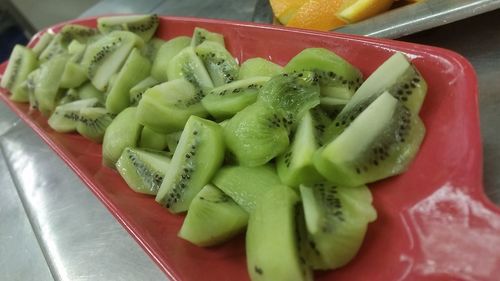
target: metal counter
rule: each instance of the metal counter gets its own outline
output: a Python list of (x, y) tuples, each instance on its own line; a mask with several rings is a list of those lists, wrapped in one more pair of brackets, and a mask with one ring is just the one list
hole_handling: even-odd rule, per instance
[[(78, 178), (31, 129), (21, 122), (4, 104), (0, 103), (0, 195), (2, 202), (0, 208), (0, 280), (37, 280), (41, 281), (50, 280), (92, 281), (109, 280), (167, 280), (165, 276), (141, 248)], [(484, 144), (484, 175), (486, 192), (493, 201), (500, 205), (500, 135), (496, 126), (500, 120), (498, 112), (500, 105), (500, 86), (497, 81), (500, 76), (500, 31), (500, 10), (488, 13), (405, 37), (400, 40), (440, 46), (457, 51), (470, 60), (476, 69), (479, 80), (481, 125)], [(250, 20), (257, 1), (244, 1), (236, 11), (232, 1), (227, 1), (227, 8), (219, 11), (208, 6), (200, 6), (195, 15)], [(146, 6), (137, 5), (129, 11), (168, 14), (187, 15), (186, 9), (199, 1), (174, 1), (152, 1)], [(85, 16), (128, 10), (122, 6), (112, 5), (108, 1), (102, 6), (96, 6), (85, 12)]]

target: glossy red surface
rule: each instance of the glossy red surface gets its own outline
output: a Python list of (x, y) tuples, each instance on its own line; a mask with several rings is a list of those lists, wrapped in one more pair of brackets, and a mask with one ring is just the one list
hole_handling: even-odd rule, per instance
[[(330, 33), (315, 32), (255, 24), (184, 18), (163, 17), (157, 35), (165, 40), (180, 35), (190, 35), (196, 25), (225, 34), (228, 49), (240, 62), (259, 55), (282, 65), (305, 47), (324, 47), (334, 51), (361, 69), (365, 77), (394, 52), (401, 51), (411, 58), (429, 84), (429, 91), (421, 112), (421, 116), (427, 128), (427, 134), (418, 155), (406, 173), (371, 185), (375, 204), (379, 217), (369, 228), (366, 239), (357, 257), (347, 266), (339, 270), (318, 273), (315, 280), (368, 280), (377, 281), (400, 280), (500, 280), (500, 211), (484, 195), (482, 183), (482, 148), (480, 136), (477, 99), (478, 91), (474, 72), (470, 64), (461, 56), (443, 49), (401, 42)], [(47, 119), (24, 104), (11, 103), (5, 90), (0, 97), (63, 158), (172, 280), (204, 280), (247, 280), (243, 235), (219, 247), (204, 249), (193, 246), (176, 237), (183, 217), (170, 214), (150, 197), (137, 194), (130, 190), (115, 171), (101, 166), (100, 145), (94, 144), (75, 134), (57, 134), (47, 124)], [(95, 27), (95, 19), (86, 19), (73, 22)], [(5, 64), (0, 69), (3, 74)]]

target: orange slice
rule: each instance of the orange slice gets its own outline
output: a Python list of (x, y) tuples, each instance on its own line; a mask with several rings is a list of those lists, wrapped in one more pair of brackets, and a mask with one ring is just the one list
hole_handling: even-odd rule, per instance
[(345, 2), (341, 10), (337, 15), (341, 18), (350, 23), (357, 22), (368, 18), (378, 14), (389, 9), (395, 0), (351, 0), (349, 1), (343, 1)]
[(273, 12), (275, 16), (281, 23), (286, 25), (291, 17), (293, 17), (298, 9), (305, 3), (308, 1), (306, 0), (270, 0), (270, 2)]
[(292, 16), (286, 25), (292, 27), (296, 27), (316, 30), (325, 31), (339, 27), (345, 24), (345, 22), (341, 20), (335, 15), (343, 5), (344, 0), (309, 0), (298, 9), (293, 17)]

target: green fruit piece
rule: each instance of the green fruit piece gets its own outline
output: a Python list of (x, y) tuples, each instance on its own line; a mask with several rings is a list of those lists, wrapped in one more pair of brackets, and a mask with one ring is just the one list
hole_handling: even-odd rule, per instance
[(95, 98), (90, 98), (92, 99), (79, 100), (61, 105), (56, 107), (54, 111), (48, 120), (49, 126), (56, 131), (61, 133), (72, 132), (76, 130), (77, 123), (80, 118), (80, 109), (88, 107), (93, 107), (98, 105), (98, 100)]
[(79, 113), (80, 117), (77, 123), (76, 129), (79, 134), (88, 139), (94, 142), (98, 143), (102, 143), (105, 132), (107, 128), (112, 122), (115, 115), (108, 112), (105, 108), (101, 107), (91, 107), (87, 108), (82, 108)]
[(93, 41), (100, 35), (97, 29), (81, 25), (75, 24), (67, 24), (63, 27), (59, 33), (61, 36), (60, 41), (62, 45), (68, 47), (74, 39), (80, 43), (85, 44)]
[(144, 127), (142, 131), (139, 143), (139, 147), (157, 150), (163, 150), (168, 147), (167, 136), (168, 135), (164, 134), (158, 133), (147, 127)]
[(20, 45), (16, 45), (13, 50), (9, 58), (9, 62), (1, 79), (0, 86), (3, 88), (9, 89), (12, 92), (18, 87), (20, 86), (22, 82), (26, 80), (28, 75), (38, 66), (38, 62), (36, 56), (34, 52), (28, 48), (24, 47)]
[(343, 99), (332, 97), (324, 96), (320, 98), (320, 107), (328, 113), (330, 117), (331, 115), (334, 119), (338, 115), (349, 101), (348, 99)]
[(209, 41), (217, 43), (221, 45), (221, 46), (225, 46), (224, 43), (224, 38), (222, 34), (211, 32), (205, 29), (199, 27), (195, 27), (192, 38), (190, 46), (195, 47), (201, 44), (206, 41)]
[(315, 170), (313, 163), (313, 156), (316, 150), (319, 148), (315, 136), (315, 127), (316, 125), (309, 111), (300, 121), (292, 142), (290, 146), (286, 152), (278, 157), (276, 162), (278, 174), (282, 182), (287, 185), (293, 187), (297, 187), (301, 184), (306, 184), (318, 182), (323, 180), (322, 176)]
[(224, 156), (224, 144), (221, 129), (217, 123), (194, 116), (191, 116), (186, 124), (181, 136), (178, 146), (173, 155), (170, 165), (160, 189), (156, 197), (156, 201), (167, 208), (174, 213), (182, 212), (187, 210), (189, 205), (196, 195), (211, 179), (222, 163)]
[(60, 87), (61, 88), (65, 88), (65, 89), (78, 87), (88, 80), (86, 69), (79, 64), (71, 60), (68, 60), (67, 65), (66, 63), (65, 69), (61, 78)]
[(375, 181), (401, 173), (406, 169), (416, 154), (425, 134), (425, 128), (419, 117), (413, 115), (408, 109), (387, 92), (380, 96), (359, 115), (342, 134), (316, 152), (314, 158), (314, 165), (323, 176), (333, 183), (344, 186), (356, 186)]
[(242, 63), (240, 67), (239, 74), (239, 79), (246, 79), (254, 77), (262, 76), (266, 76), (271, 77), (281, 74), (283, 71), (283, 67), (279, 65), (267, 60), (262, 58), (257, 57), (255, 58), (251, 58)]
[(372, 197), (370, 192), (366, 186), (352, 187), (339, 187), (328, 184), (320, 183), (310, 186), (300, 185), (300, 190), (305, 217), (306, 226), (308, 234), (308, 243), (312, 249), (309, 253), (309, 257), (314, 256), (311, 259), (313, 268), (322, 270), (339, 268), (345, 265), (355, 257), (359, 250), (364, 239), (368, 224), (377, 218), (377, 214), (372, 205)]
[(256, 203), (262, 195), (281, 183), (276, 171), (271, 164), (256, 167), (234, 166), (226, 166), (221, 168), (215, 175), (212, 182), (246, 211), (250, 213), (255, 209)]
[(117, 162), (116, 165), (117, 170), (130, 188), (136, 192), (151, 195), (156, 195), (160, 187), (170, 163), (170, 158), (160, 151), (147, 150), (126, 147)]
[(185, 219), (179, 232), (178, 236), (198, 246), (205, 247), (219, 244), (242, 232), (246, 227), (248, 220), (248, 214), (229, 197), (217, 188), (209, 184), (204, 187), (196, 196), (191, 203)]
[(72, 40), (70, 44), (69, 44), (67, 48), (70, 55), (75, 55), (79, 54), (82, 58), (85, 51), (87, 45), (78, 41), (79, 40)]
[(161, 82), (164, 82), (168, 80), (167, 71), (168, 66), (172, 58), (178, 54), (183, 49), (190, 45), (191, 38), (186, 36), (180, 36), (172, 39), (163, 44), (158, 51), (156, 58), (153, 62), (151, 72), (151, 76)]
[(105, 94), (94, 87), (92, 83), (88, 82), (77, 88), (79, 99), (97, 98), (100, 102), (104, 104), (105, 98)]
[(20, 102), (24, 103), (29, 102), (29, 97), (28, 80), (25, 80), (13, 90), (12, 89), (10, 99), (15, 102)]
[(313, 279), (312, 270), (303, 263), (300, 259), (298, 236), (296, 231), (295, 212), (296, 206), (299, 202), (300, 198), (292, 189), (286, 186), (279, 186), (272, 189), (268, 192), (259, 200), (255, 209), (250, 215), (246, 236), (247, 269), (250, 275), (252, 281), (263, 280), (275, 281), (280, 280), (285, 280), (289, 281), (294, 280), (300, 281)]
[(155, 13), (150, 15), (131, 15), (121, 16), (101, 17), (97, 19), (97, 27), (99, 31), (105, 34), (112, 32), (116, 30), (120, 30), (129, 31), (134, 33), (141, 37), (145, 41), (149, 41), (154, 35), (159, 24), (159, 18)]
[(130, 89), (129, 94), (130, 104), (133, 106), (137, 106), (143, 95), (145, 91), (159, 84), (160, 84), (160, 82), (154, 78), (150, 76), (144, 79), (135, 85)]
[(218, 119), (224, 119), (232, 117), (232, 116), (257, 100), (258, 92), (267, 81), (269, 81), (270, 77), (260, 76), (262, 77), (255, 77), (243, 80), (236, 81), (213, 89), (202, 99), (202, 104), (212, 116)]
[(55, 37), (53, 33), (48, 32), (44, 32), (39, 38), (38, 36), (38, 40), (34, 47), (31, 49), (38, 58), (43, 51), (44, 51), (54, 38)]
[(204, 64), (205, 68), (206, 68), (215, 87), (221, 86), (225, 84), (230, 83), (236, 80), (238, 76), (239, 70), (239, 65), (233, 57), (225, 48), (225, 47), (217, 43), (209, 41), (205, 41), (197, 46), (195, 50), (197, 55), (200, 57)]
[(82, 99), (79, 96), (78, 92), (77, 90), (72, 88), (73, 89), (68, 89), (60, 99), (58, 100), (57, 105), (62, 105)]
[(54, 37), (47, 46), (40, 54), (38, 58), (40, 62), (45, 62), (56, 56), (63, 55), (68, 53), (67, 50), (66, 46), (63, 45), (62, 40), (62, 34), (58, 33)]
[(170, 81), (176, 79), (183, 78), (193, 84), (198, 91), (203, 94), (211, 90), (214, 86), (210, 77), (201, 59), (197, 56), (193, 47), (186, 47), (171, 59), (167, 67), (167, 76)]
[(36, 83), (34, 90), (34, 95), (37, 101), (39, 110), (45, 115), (49, 116), (54, 109), (56, 105), (59, 92), (61, 78), (64, 72), (66, 64), (68, 61), (68, 57), (64, 55), (59, 55), (46, 62), (41, 64), (39, 68), (39, 72), (37, 76)]
[(139, 139), (142, 126), (137, 121), (136, 114), (137, 108), (133, 107), (129, 107), (118, 114), (107, 128), (104, 135), (102, 149), (103, 165), (114, 168), (116, 162), (122, 154), (124, 149), (128, 147), (135, 148)]
[(239, 112), (232, 118), (228, 122), (224, 128), (224, 136), (228, 148), (236, 157), (239, 164), (245, 166), (257, 166), (262, 165), (268, 162), (285, 151), (289, 144), (288, 131), (288, 125), (284, 115), (261, 102), (256, 102)]
[(144, 93), (142, 98), (139, 103), (137, 116), (140, 123), (148, 127), (157, 132), (166, 134), (182, 130), (190, 116), (194, 115), (202, 117), (207, 116), (207, 112), (200, 103), (202, 97), (192, 84), (183, 79), (177, 79), (160, 84), (151, 88)]
[(174, 153), (178, 145), (182, 131), (180, 131), (178, 132), (170, 133), (166, 135), (166, 139), (168, 148), (170, 152)]
[(40, 72), (40, 68), (37, 68), (29, 74), (28, 75), (26, 81), (25, 79), (26, 84), (26, 88), (28, 95), (30, 109), (38, 109), (38, 100), (36, 99), (35, 92), (35, 88), (38, 82), (37, 81)]
[(131, 88), (149, 75), (151, 65), (148, 59), (141, 55), (139, 49), (133, 49), (117, 76), (111, 87), (109, 89), (106, 100), (106, 108), (109, 112), (117, 114), (130, 105), (130, 97), (129, 93)]
[(351, 97), (362, 82), (362, 73), (348, 62), (331, 51), (323, 48), (307, 48), (291, 59), (284, 68), (284, 72), (291, 72), (312, 71), (317, 74), (321, 88), (321, 94), (324, 96), (330, 96), (338, 98), (347, 99)]
[(162, 46), (166, 43), (166, 41), (158, 38), (153, 38), (148, 42), (147, 42), (143, 48), (141, 50), (141, 54), (148, 59), (151, 64), (157, 59), (157, 56), (158, 52)]

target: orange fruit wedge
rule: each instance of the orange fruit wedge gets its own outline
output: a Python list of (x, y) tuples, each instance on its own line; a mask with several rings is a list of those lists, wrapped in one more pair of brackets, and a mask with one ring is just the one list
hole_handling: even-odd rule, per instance
[(297, 11), (303, 4), (307, 2), (307, 0), (270, 0), (270, 2), (273, 12), (275, 16), (282, 24), (286, 25), (291, 17), (293, 17)]
[(395, 0), (348, 0), (344, 2), (343, 6), (337, 16), (349, 23), (357, 22), (368, 18), (378, 14), (389, 9)]
[(292, 27), (304, 28), (309, 29), (324, 31), (330, 30), (341, 26), (346, 23), (335, 15), (343, 5), (344, 0), (309, 0), (296, 10), (295, 15), (291, 17), (286, 25)]

